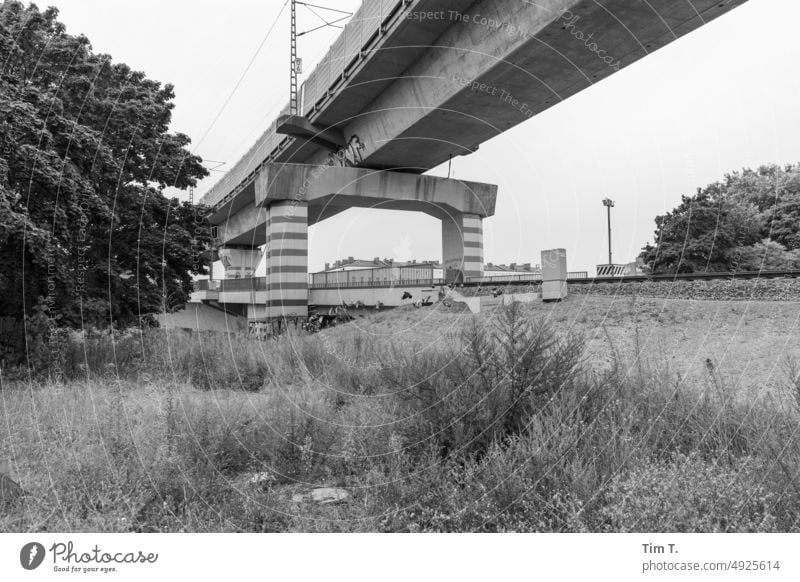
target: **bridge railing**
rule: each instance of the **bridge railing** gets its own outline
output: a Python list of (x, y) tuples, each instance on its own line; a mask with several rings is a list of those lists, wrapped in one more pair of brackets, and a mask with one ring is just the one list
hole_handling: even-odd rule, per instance
[(319, 283), (313, 283), (308, 287), (313, 290), (363, 289), (378, 288), (413, 287), (429, 287), (441, 286), (445, 284), (444, 279), (438, 278), (432, 279), (415, 279), (401, 280), (379, 281), (366, 281)]
[[(365, 280), (355, 279), (351, 280), (310, 283), (308, 289), (317, 290), (357, 289), (380, 288), (390, 288), (406, 286), (420, 286), (431, 287), (444, 285), (444, 279), (431, 277), (425, 279), (409, 278), (389, 280)], [(194, 281), (194, 291), (241, 292), (252, 292), (267, 291), (266, 278), (253, 278), (251, 279), (209, 280)]]
[(194, 291), (238, 292), (267, 291), (267, 285), (266, 278), (262, 277), (260, 278), (230, 279), (214, 280), (199, 280), (194, 282)]
[[(310, 275), (309, 282), (309, 289), (317, 290), (330, 289), (387, 288), (402, 286), (439, 286), (445, 284), (445, 280), (438, 276), (432, 265), (411, 265), (403, 267), (383, 267), (372, 269), (359, 269), (348, 271), (323, 272)], [(194, 291), (244, 292), (267, 291), (267, 281), (265, 277), (243, 279), (199, 280), (194, 282)], [(488, 285), (529, 281), (535, 283), (543, 281), (540, 273), (468, 278), (466, 283)], [(589, 280), (588, 272), (570, 272), (567, 276), (567, 281)]]
[(468, 277), (466, 282), (471, 283), (479, 283), (486, 284), (503, 283), (529, 281), (534, 282), (539, 282), (543, 279), (541, 273), (526, 273), (524, 274), (520, 274), (498, 275), (478, 277)]
[[(467, 282), (472, 284), (477, 283), (486, 285), (506, 283), (527, 282), (535, 283), (542, 282), (543, 278), (541, 273), (523, 273), (516, 274), (476, 277), (467, 278)], [(567, 280), (584, 280), (589, 278), (588, 272), (569, 272), (567, 275)]]
[(323, 59), (312, 72), (304, 83), (304, 97), (302, 111), (305, 116), (313, 113), (319, 102), (326, 97), (329, 89), (345, 76), (354, 63), (361, 55), (363, 49), (375, 35), (379, 33), (385, 19), (394, 13), (397, 8), (403, 4), (403, 0), (364, 0)]
[(403, 266), (377, 266), (373, 268), (361, 268), (349, 270), (327, 271), (316, 273), (310, 275), (310, 288), (315, 289), (373, 287), (390, 287), (398, 285), (418, 284), (422, 285), (433, 284), (441, 280), (441, 269), (437, 269), (433, 264), (414, 264)]
[[(299, 111), (309, 118), (315, 113), (338, 83), (346, 78), (349, 70), (362, 55), (374, 36), (380, 33), (387, 19), (392, 17), (408, 0), (364, 0), (361, 6), (348, 23), (333, 45), (299, 89), (300, 100)], [(292, 138), (277, 134), (277, 125), (274, 121), (248, 151), (217, 184), (213, 186), (203, 198), (203, 203), (213, 207), (222, 203), (225, 199), (239, 191), (251, 178), (275, 153), (283, 142)], [(288, 104), (282, 111), (282, 115), (289, 112)]]

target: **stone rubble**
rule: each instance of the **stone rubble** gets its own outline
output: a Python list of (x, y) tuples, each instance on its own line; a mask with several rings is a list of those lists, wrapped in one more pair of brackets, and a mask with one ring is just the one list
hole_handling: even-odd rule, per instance
[(569, 294), (580, 295), (642, 297), (690, 300), (745, 301), (800, 301), (800, 279), (788, 278), (784, 279), (727, 279), (690, 281), (685, 280), (669, 281), (653, 281), (618, 283), (574, 284), (569, 286)]

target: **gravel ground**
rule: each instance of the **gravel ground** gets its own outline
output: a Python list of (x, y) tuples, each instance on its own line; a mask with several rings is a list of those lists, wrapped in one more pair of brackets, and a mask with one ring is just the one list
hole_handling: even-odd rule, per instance
[(576, 284), (570, 285), (570, 293), (584, 295), (629, 296), (698, 300), (726, 300), (749, 301), (753, 300), (772, 301), (800, 301), (800, 278), (777, 279), (729, 280), (697, 281), (650, 281), (638, 283), (614, 283)]

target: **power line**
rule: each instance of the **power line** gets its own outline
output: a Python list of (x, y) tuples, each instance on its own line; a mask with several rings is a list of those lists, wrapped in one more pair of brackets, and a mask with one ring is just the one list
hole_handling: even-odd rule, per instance
[[(203, 159), (203, 165), (209, 166), (208, 168), (207, 169), (212, 172), (224, 172), (220, 168), (226, 165), (226, 162), (206, 159)], [(213, 167), (211, 165), (212, 163)]]
[(348, 16), (352, 16), (352, 13), (347, 11), (332, 8), (299, 1), (295, 3), (307, 7), (316, 8), (329, 11), (347, 15)]
[[(342, 29), (339, 23), (351, 17), (352, 13), (346, 11), (308, 3), (295, 0), (291, 0), (290, 33), (290, 97), (289, 110), (291, 115), (297, 115), (299, 107), (298, 84), (298, 75), (301, 74), (301, 60), (297, 55), (297, 38), (327, 27), (337, 28)], [(324, 24), (303, 32), (297, 33), (297, 19), (296, 8), (297, 4), (303, 6), (310, 12), (323, 22)], [(328, 20), (313, 9), (318, 9), (344, 15), (334, 20)]]
[(286, 0), (277, 16), (270, 27), (233, 89), (206, 131), (194, 147), (195, 152), (209, 134), (229, 104), (241, 85), (248, 73), (279, 21), (290, 0)]

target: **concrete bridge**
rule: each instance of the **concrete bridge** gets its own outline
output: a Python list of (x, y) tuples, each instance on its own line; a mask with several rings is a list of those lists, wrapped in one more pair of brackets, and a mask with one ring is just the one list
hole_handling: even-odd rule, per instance
[(482, 221), (494, 214), (497, 186), (429, 177), (421, 174), (455, 156), (471, 154), (484, 142), (551, 107), (733, 9), (747, 0), (366, 0), (331, 49), (301, 87), (296, 115), (287, 109), (230, 172), (203, 197), (202, 202), (214, 208), (212, 222), (217, 228), (217, 244), (228, 278), (251, 278), (265, 245), (269, 299), (252, 315), (267, 319), (304, 313), (307, 302), (307, 227), (354, 206), (425, 212), (442, 220), (443, 263), (450, 272), (469, 277), (480, 276), (482, 267)]

